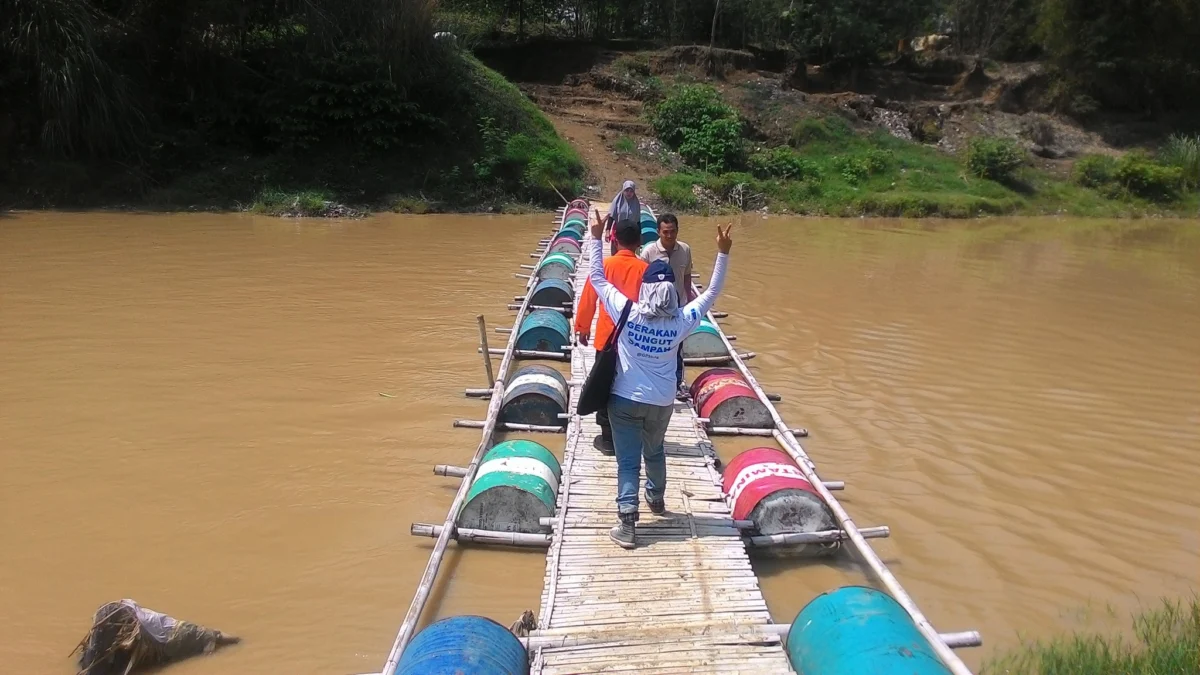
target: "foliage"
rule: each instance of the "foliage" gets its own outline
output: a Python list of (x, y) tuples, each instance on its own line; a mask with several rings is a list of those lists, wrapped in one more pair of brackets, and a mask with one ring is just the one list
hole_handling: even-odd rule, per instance
[(1174, 134), (1168, 140), (1161, 152), (1162, 161), (1168, 165), (1177, 167), (1181, 170), (1183, 187), (1187, 189), (1195, 190), (1200, 188), (1200, 135), (1192, 135)]
[(1117, 160), (1113, 157), (1106, 155), (1085, 155), (1076, 162), (1073, 171), (1073, 179), (1079, 184), (1085, 187), (1097, 189), (1113, 182), (1117, 167)]
[(332, 195), (327, 192), (318, 190), (309, 190), (297, 192), (291, 192), (274, 188), (267, 188), (260, 193), (251, 208), (252, 212), (268, 215), (284, 215), (317, 216), (322, 215), (326, 208), (328, 202), (332, 200)]
[(637, 151), (637, 147), (634, 141), (627, 136), (621, 136), (614, 142), (614, 150), (620, 154), (632, 154)]
[(864, 63), (874, 61), (882, 51), (894, 49), (898, 40), (912, 37), (923, 23), (933, 17), (940, 4), (937, 0), (907, 0), (901, 3), (890, 0), (839, 0), (835, 2), (790, 3), (779, 15), (791, 48), (804, 58), (813, 62), (846, 61), (854, 63)]
[(684, 85), (676, 88), (651, 111), (651, 122), (656, 135), (664, 142), (674, 148), (681, 146), (687, 139), (688, 135), (695, 132), (710, 123), (720, 120), (736, 119), (737, 113), (733, 107), (725, 103), (716, 89), (707, 85)]
[(1183, 184), (1183, 171), (1179, 167), (1160, 164), (1144, 153), (1135, 151), (1128, 153), (1119, 160), (1113, 178), (1116, 184), (1133, 196), (1157, 202), (1167, 202), (1176, 199)]
[(853, 131), (847, 121), (836, 115), (805, 118), (796, 123), (792, 130), (789, 141), (792, 146), (798, 148), (810, 143), (830, 142), (840, 140), (845, 140), (853, 135)]
[(812, 162), (801, 157), (790, 148), (782, 146), (766, 150), (759, 151), (749, 157), (748, 166), (755, 177), (764, 179), (771, 178), (778, 178), (794, 180), (803, 180), (809, 178), (819, 178), (819, 172), (817, 166)]
[(1200, 4), (1175, 0), (1120, 0), (1098, 3), (1093, 0), (1041, 0), (1036, 37), (1048, 56), (1056, 79), (1056, 99), (1061, 109), (1086, 109), (1090, 100), (1102, 105), (1141, 111), (1163, 107), (1184, 108), (1200, 105), (1200, 49), (1195, 48), (1200, 39)]
[(1011, 180), (1015, 172), (1024, 163), (1024, 154), (1014, 142), (1003, 139), (984, 137), (976, 137), (969, 140), (966, 159), (968, 170), (977, 177), (1000, 181)]
[(1107, 635), (1089, 632), (1024, 644), (1019, 648), (992, 660), (984, 669), (985, 673), (999, 675), (1091, 675), (1113, 673), (1128, 675), (1193, 675), (1200, 671), (1200, 602), (1193, 598), (1185, 602), (1165, 600), (1157, 607), (1148, 609), (1132, 619), (1132, 641), (1117, 635)]
[(706, 85), (685, 85), (677, 88), (653, 109), (651, 116), (652, 125), (658, 137), (671, 147), (678, 150), (682, 158), (691, 165), (709, 171), (722, 171), (740, 166), (744, 156), (744, 143), (742, 139), (742, 125), (734, 108), (723, 101), (719, 93), (713, 87)]

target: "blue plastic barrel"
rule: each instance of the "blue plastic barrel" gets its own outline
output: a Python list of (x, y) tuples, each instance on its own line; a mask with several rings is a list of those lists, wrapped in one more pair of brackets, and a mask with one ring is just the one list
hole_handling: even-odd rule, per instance
[(404, 650), (396, 669), (397, 675), (525, 675), (529, 673), (528, 656), (520, 640), (508, 629), (492, 620), (477, 616), (455, 616), (433, 623), (417, 634)]
[(656, 224), (648, 225), (644, 222), (641, 227), (641, 242), (643, 246), (658, 240), (659, 237)]
[(799, 612), (787, 636), (786, 649), (793, 668), (804, 675), (843, 675), (851, 673), (878, 675), (949, 675), (950, 671), (943, 665), (903, 608), (891, 596), (872, 588), (857, 586), (847, 586), (817, 596)]
[(516, 348), (521, 350), (544, 351), (565, 354), (562, 347), (568, 344), (568, 337), (570, 333), (570, 327), (569, 323), (563, 314), (549, 309), (536, 309), (529, 313), (521, 323), (517, 340)]
[(506, 385), (500, 416), (501, 422), (550, 426), (566, 426), (566, 421), (557, 416), (568, 411), (569, 389), (565, 378), (557, 370), (541, 364), (534, 364), (520, 368)]
[(571, 286), (565, 279), (543, 279), (536, 284), (529, 304), (545, 307), (570, 307), (573, 300), (573, 292)]

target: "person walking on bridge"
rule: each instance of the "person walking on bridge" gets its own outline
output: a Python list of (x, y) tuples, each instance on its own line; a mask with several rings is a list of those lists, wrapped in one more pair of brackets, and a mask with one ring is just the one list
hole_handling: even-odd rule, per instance
[(640, 220), (641, 208), (639, 199), (636, 193), (636, 186), (633, 180), (626, 180), (623, 184), (622, 189), (611, 202), (607, 218), (605, 231), (607, 235), (605, 240), (610, 242), (610, 254), (615, 255), (618, 248), (615, 238), (615, 231), (613, 227), (615, 223), (628, 220), (638, 224)]
[[(605, 259), (603, 266), (605, 279), (628, 297), (637, 297), (642, 283), (642, 278), (648, 264), (637, 257), (636, 253), (641, 241), (639, 224), (633, 220), (621, 220), (613, 228), (618, 249), (615, 254)], [(586, 346), (589, 341), (593, 319), (597, 310), (597, 293), (590, 283), (583, 288), (575, 318), (574, 327), (579, 343)], [(602, 407), (596, 414), (596, 420), (602, 432), (594, 441), (595, 446), (603, 455), (614, 455), (613, 437), (607, 407)], [(593, 342), (598, 353), (606, 346), (614, 328), (614, 319), (603, 307), (599, 307), (599, 316), (596, 320), (596, 331)]]
[[(691, 249), (687, 244), (678, 240), (679, 224), (676, 215), (669, 213), (664, 213), (657, 218), (658, 240), (645, 246), (639, 256), (649, 264), (657, 260), (665, 261), (671, 268), (674, 275), (674, 284), (678, 298), (679, 305), (683, 306), (697, 297), (692, 280), (693, 267)], [(677, 368), (677, 399), (685, 401), (690, 397), (684, 383), (684, 366), (682, 349), (678, 351)]]
[(731, 225), (717, 228), (717, 255), (710, 284), (701, 295), (684, 307), (679, 304), (672, 267), (662, 260), (654, 260), (646, 269), (636, 298), (629, 297), (607, 280), (602, 263), (602, 244), (603, 224), (598, 217), (590, 226), (592, 238), (586, 241), (589, 257), (589, 280), (608, 316), (619, 316), (631, 302), (624, 329), (617, 337), (617, 367), (608, 406), (617, 463), (617, 505), (619, 524), (609, 532), (613, 541), (623, 548), (635, 548), (635, 524), (639, 518), (638, 487), (642, 458), (646, 466), (645, 498), (651, 511), (657, 515), (665, 512), (666, 469), (664, 440), (673, 409), (677, 389), (676, 360), (683, 341), (711, 308), (723, 286), (732, 240), (730, 236)]

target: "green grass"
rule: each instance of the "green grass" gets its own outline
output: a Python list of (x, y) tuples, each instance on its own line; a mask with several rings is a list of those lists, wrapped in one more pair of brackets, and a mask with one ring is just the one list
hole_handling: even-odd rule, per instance
[(804, 119), (793, 127), (787, 146), (754, 149), (747, 160), (751, 173), (710, 174), (693, 169), (658, 179), (652, 186), (667, 205), (680, 210), (714, 211), (714, 205), (698, 199), (692, 189), (698, 184), (715, 196), (717, 212), (768, 206), (771, 210), (810, 215), (966, 218), (1002, 214), (1058, 214), (1099, 217), (1133, 217), (1160, 213), (1195, 214), (1200, 198), (1193, 194), (1170, 203), (1156, 203), (1125, 192), (1115, 198), (1101, 191), (1054, 177), (1027, 164), (1014, 169), (1003, 182), (978, 177), (965, 166), (965, 159), (879, 131), (861, 134), (836, 115)]
[(261, 191), (249, 210), (253, 212), (266, 215), (285, 215), (318, 216), (323, 215), (327, 202), (333, 201), (333, 196), (330, 192), (322, 190), (306, 190), (295, 192), (271, 188)]
[(614, 151), (620, 154), (632, 154), (636, 153), (637, 149), (635, 142), (630, 138), (626, 136), (621, 136), (614, 142)]
[(1163, 601), (1161, 606), (1149, 609), (1132, 619), (1132, 637), (1091, 633), (1078, 633), (1049, 640), (1027, 643), (990, 661), (982, 671), (988, 675), (1200, 675), (1200, 601), (1193, 598), (1187, 601)]

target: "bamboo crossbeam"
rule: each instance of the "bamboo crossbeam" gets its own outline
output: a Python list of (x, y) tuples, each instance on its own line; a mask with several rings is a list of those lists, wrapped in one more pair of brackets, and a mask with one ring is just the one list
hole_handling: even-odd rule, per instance
[[(844, 530), (827, 530), (818, 532), (798, 533), (789, 533), (751, 536), (746, 538), (751, 546), (760, 547), (765, 547), (817, 543), (830, 543), (844, 540), (849, 537)], [(890, 534), (890, 530), (886, 525), (877, 527), (861, 528), (858, 532), (865, 538), (887, 538)]]
[[(971, 671), (940, 637), (937, 631), (869, 544), (845, 509), (824, 485), (815, 470), (815, 466), (795, 436), (790, 430), (749, 369), (738, 355), (718, 325), (718, 333), (732, 357), (734, 364), (748, 384), (764, 403), (775, 424), (774, 436), (779, 443), (796, 461), (802, 473), (829, 507), (854, 548), (891, 595), (906, 611), (918, 629), (930, 644), (944, 665), (955, 675), (972, 675)], [(715, 320), (710, 311), (709, 318), (715, 325)]]
[(547, 309), (559, 312), (565, 314), (570, 314), (572, 310), (566, 307), (536, 306), (532, 305), (527, 307), (523, 305), (510, 304), (506, 307), (510, 310), (519, 312), (518, 316), (523, 316), (527, 309)]
[[(401, 655), (414, 633), (429, 597), (450, 539), (454, 531), (454, 520), (464, 501), (482, 457), (490, 447), (495, 431), (503, 396), (495, 395), (490, 401), (480, 442), (446, 515), (443, 525), (404, 619), (380, 675), (394, 675)], [(522, 310), (515, 321), (514, 331), (510, 336), (497, 372), (498, 376), (493, 385), (494, 391), (503, 392), (509, 369), (513, 360), (520, 319), (524, 314)], [(526, 284), (526, 299), (522, 305), (527, 305), (532, 294), (532, 278)], [(480, 350), (487, 357), (490, 350)]]
[[(556, 352), (529, 350), (513, 350), (513, 355), (520, 358), (543, 359), (548, 359), (566, 361), (570, 359), (569, 354)], [(494, 349), (490, 350), (492, 354), (499, 354), (501, 350)], [(511, 336), (515, 337), (518, 333), (514, 332)]]
[[(773, 436), (774, 429), (761, 429), (738, 427), (706, 427), (706, 431), (709, 435), (716, 436), (763, 436), (761, 437)], [(803, 437), (809, 436), (806, 428), (790, 429), (795, 435)]]
[[(705, 357), (684, 357), (684, 364), (696, 366), (703, 365), (725, 365), (735, 360), (733, 347), (729, 345), (730, 354), (726, 355)], [(756, 357), (755, 352), (744, 352), (736, 356), (743, 360), (748, 360)]]
[[(485, 544), (544, 548), (550, 546), (551, 534), (535, 534), (511, 532), (501, 532), (463, 528), (455, 528), (451, 536), (454, 540)], [(410, 527), (410, 535), (434, 538), (440, 536), (444, 530), (444, 526), (420, 523), (413, 523)]]
[[(565, 433), (565, 426), (535, 425), (529, 424), (496, 422), (494, 427), (508, 431), (520, 431), (554, 433)], [(453, 421), (453, 426), (459, 428), (474, 428), (483, 429), (487, 427), (487, 421), (457, 419)], [(499, 400), (503, 397), (493, 397), (493, 400)]]
[[(627, 631), (601, 631), (579, 632), (573, 635), (550, 634), (546, 631), (533, 631), (528, 637), (520, 638), (527, 650), (582, 646), (607, 643), (648, 639), (644, 633), (631, 633)], [(735, 625), (726, 627), (710, 625), (672, 631), (682, 638), (693, 637), (715, 637), (723, 640), (752, 642), (764, 638), (784, 638), (791, 629), (791, 624)], [(940, 639), (952, 648), (969, 648), (983, 646), (982, 637), (976, 630), (939, 634)]]

